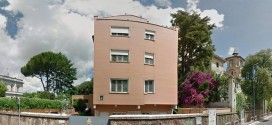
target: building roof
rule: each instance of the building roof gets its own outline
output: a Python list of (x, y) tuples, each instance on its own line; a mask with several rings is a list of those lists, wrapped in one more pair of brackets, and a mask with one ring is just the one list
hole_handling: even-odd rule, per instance
[(226, 62), (226, 60), (222, 57), (216, 54), (215, 55), (214, 53), (213, 58), (215, 58), (223, 62)]
[(23, 84), (24, 84), (22, 79), (15, 78), (5, 75), (0, 75), (0, 80), (5, 80), (17, 82)]
[(232, 57), (228, 57), (224, 60), (227, 60), (234, 57), (237, 57), (243, 60), (244, 62), (245, 59), (243, 57), (239, 56), (230, 56)]
[(169, 27), (156, 24), (152, 23), (151, 23), (146, 19), (140, 16), (138, 16), (130, 14), (126, 14), (124, 15), (119, 15), (106, 17), (102, 17), (94, 16), (94, 19), (103, 20), (113, 20), (128, 21), (135, 22), (144, 23), (152, 25), (154, 25), (165, 28), (172, 30), (175, 30), (176, 32), (177, 28), (178, 27)]
[(112, 20), (116, 19), (131, 20), (136, 20), (140, 22), (147, 22), (148, 24), (149, 21), (147, 19), (143, 18), (140, 16), (133, 15), (129, 14), (124, 14), (126, 15), (118, 15), (114, 16), (104, 17), (98, 18), (101, 19), (112, 19)]

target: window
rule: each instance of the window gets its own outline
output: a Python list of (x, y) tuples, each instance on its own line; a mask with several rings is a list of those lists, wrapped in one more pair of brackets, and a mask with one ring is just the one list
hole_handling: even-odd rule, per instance
[(145, 80), (145, 85), (144, 90), (145, 88), (144, 92), (147, 93), (154, 93), (154, 80)]
[(234, 65), (234, 64), (233, 60), (230, 60), (229, 65), (231, 67), (235, 66)]
[(153, 65), (154, 63), (154, 54), (150, 53), (145, 53), (144, 58), (144, 63), (146, 64)]
[(111, 56), (111, 61), (116, 62), (128, 62), (129, 58), (129, 51), (127, 50), (111, 50), (110, 54)]
[(216, 66), (218, 69), (219, 67), (219, 63), (217, 61)]
[(111, 92), (116, 93), (127, 93), (128, 91), (128, 80), (126, 79), (111, 79)]
[(155, 32), (153, 31), (146, 30), (145, 33), (145, 39), (150, 40), (154, 40), (155, 34)]
[(129, 36), (129, 28), (127, 27), (111, 27), (111, 35), (114, 36)]

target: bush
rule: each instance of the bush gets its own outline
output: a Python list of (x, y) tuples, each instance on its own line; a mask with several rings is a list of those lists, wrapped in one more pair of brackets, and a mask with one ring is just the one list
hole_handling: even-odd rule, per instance
[(0, 97), (5, 97), (5, 94), (8, 89), (7, 88), (6, 84), (4, 84), (1, 80), (0, 83)]
[(238, 93), (237, 95), (236, 93), (236, 108), (239, 113), (242, 109), (247, 109), (249, 106), (248, 102), (247, 104), (247, 99), (246, 95), (242, 93)]
[(179, 86), (179, 89), (178, 94), (179, 104), (185, 106), (196, 106), (203, 107), (205, 102), (209, 102), (208, 101), (209, 96), (215, 91), (213, 91), (216, 84), (215, 80), (212, 77), (210, 73), (205, 73), (200, 71), (196, 71), (196, 72), (190, 75), (186, 78), (184, 83)]
[(55, 99), (55, 95), (54, 94), (47, 91), (40, 91), (36, 92), (30, 93), (25, 92), (27, 93), (23, 93), (23, 97), (34, 98), (49, 99)]
[(76, 101), (75, 99), (73, 106), (75, 108), (75, 112), (76, 110), (79, 114), (80, 115), (84, 115), (84, 116), (88, 115), (92, 115), (89, 113), (91, 113), (90, 109), (86, 110), (87, 108), (87, 106), (88, 100), (84, 99), (77, 99)]
[[(57, 100), (40, 99), (34, 98), (21, 98), (21, 102), (20, 103), (21, 109), (41, 109), (54, 108), (58, 108), (58, 109), (62, 108), (62, 104), (61, 101)], [(0, 98), (0, 109), (17, 109), (18, 107), (18, 103), (17, 98)]]
[(38, 91), (35, 96), (36, 98), (47, 99), (54, 99), (55, 97), (55, 95), (54, 94), (49, 92), (50, 91)]
[(272, 100), (270, 100), (269, 102), (268, 100), (268, 104), (267, 107), (269, 111), (272, 111)]

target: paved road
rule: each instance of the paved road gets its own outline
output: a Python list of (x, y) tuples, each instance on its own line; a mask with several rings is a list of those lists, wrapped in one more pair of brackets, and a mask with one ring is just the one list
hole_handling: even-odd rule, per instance
[(272, 117), (270, 117), (272, 116), (268, 117), (263, 120), (256, 122), (250, 125), (272, 125)]

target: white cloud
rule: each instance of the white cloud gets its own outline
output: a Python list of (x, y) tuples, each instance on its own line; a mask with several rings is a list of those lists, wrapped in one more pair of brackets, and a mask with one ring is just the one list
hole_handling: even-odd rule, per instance
[(6, 18), (4, 16), (0, 15), (0, 29), (3, 29), (5, 26), (6, 22)]
[(235, 49), (235, 47), (229, 47), (228, 54), (229, 56), (232, 55)]
[(218, 28), (223, 28), (224, 14), (220, 14), (216, 11), (218, 10), (213, 9), (207, 10), (203, 10), (203, 11), (198, 8), (197, 6), (200, 1), (201, 0), (187, 0), (187, 11), (189, 12), (193, 12), (200, 13), (200, 14), (202, 18), (207, 16), (211, 18), (209, 19), (211, 19), (209, 23), (212, 24), (216, 24), (214, 25)]
[(187, 11), (190, 12), (195, 11), (199, 11), (199, 9), (197, 7), (198, 2), (199, 4), (199, 0), (187, 0)]
[(207, 16), (211, 18), (209, 19), (211, 19), (209, 23), (211, 24), (215, 24), (216, 27), (221, 28), (223, 27), (224, 16), (223, 14), (219, 14), (217, 11), (217, 10), (212, 9), (210, 10), (204, 10), (201, 14), (201, 16), (202, 18)]
[(169, 0), (154, 0), (155, 4), (161, 7), (168, 7), (172, 5), (172, 2)]
[[(174, 13), (178, 10), (185, 10), (182, 8), (172, 8), (168, 6), (172, 4), (166, 0), (157, 0), (157, 2), (165, 3), (166, 8), (159, 8), (154, 5), (148, 6), (142, 5), (139, 1), (129, 0), (116, 0), (112, 1), (106, 0), (71, 0), (63, 2), (65, 0), (48, 0), (44, 1), (34, 0), (10, 0), (10, 5), (4, 9), (7, 9), (13, 11), (20, 11), (24, 16), (19, 23), (21, 30), (17, 35), (17, 39), (14, 40), (7, 36), (3, 29), (0, 30), (0, 40), (1, 44), (0, 49), (0, 70), (1, 68), (0, 74), (10, 74), (10, 76), (20, 78), (24, 80), (24, 86), (23, 91), (32, 91), (43, 90), (42, 85), (38, 79), (34, 78), (25, 78), (20, 72), (20, 68), (27, 63), (27, 62), (32, 56), (45, 51), (62, 52), (72, 61), (77, 69), (77, 79), (74, 84), (78, 84), (84, 81), (91, 79), (93, 64), (93, 42), (91, 38), (93, 34), (93, 16), (97, 15), (101, 17), (102, 16), (120, 15), (127, 13), (132, 14), (146, 18), (152, 23), (170, 26), (170, 22), (171, 18), (170, 13)], [(217, 16), (215, 12), (203, 11), (208, 15)], [(5, 22), (4, 18), (0, 16), (0, 26)], [(215, 22), (220, 20), (219, 16)]]

